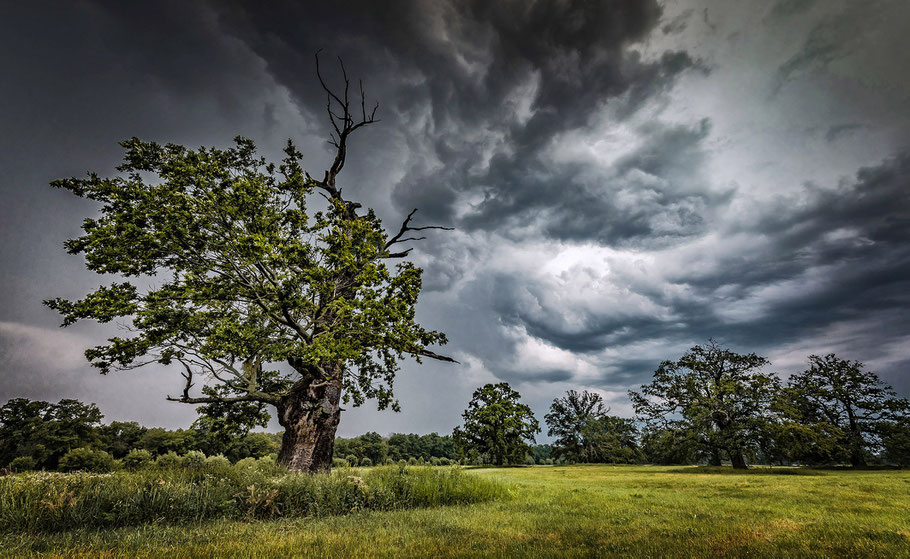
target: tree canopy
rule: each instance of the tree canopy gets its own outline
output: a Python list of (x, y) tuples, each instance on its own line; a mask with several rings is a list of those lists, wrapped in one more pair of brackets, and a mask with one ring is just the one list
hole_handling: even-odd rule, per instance
[(475, 390), (466, 410), (463, 414), (464, 425), (454, 429), (453, 436), (461, 453), (466, 456), (475, 457), (499, 465), (523, 462), (535, 441), (535, 435), (540, 432), (540, 427), (530, 407), (520, 402), (520, 394), (511, 388), (507, 382), (495, 384), (487, 384)]
[(735, 468), (746, 468), (745, 454), (757, 446), (757, 442), (768, 421), (770, 403), (779, 386), (779, 381), (775, 375), (763, 373), (759, 370), (770, 362), (766, 359), (755, 354), (740, 355), (711, 341), (707, 344), (694, 346), (678, 360), (662, 362), (655, 372), (651, 383), (643, 385), (640, 392), (629, 391), (636, 413), (654, 430), (670, 429), (685, 432), (711, 455), (711, 462), (720, 464), (721, 452), (726, 452)]
[(790, 377), (788, 385), (788, 395), (790, 416), (802, 423), (826, 425), (847, 449), (850, 462), (855, 466), (865, 465), (869, 452), (879, 446), (881, 437), (893, 433), (897, 422), (905, 420), (910, 404), (907, 399), (898, 398), (892, 387), (883, 383), (876, 374), (863, 370), (863, 363), (838, 358), (834, 353), (823, 356), (809, 355), (809, 369)]

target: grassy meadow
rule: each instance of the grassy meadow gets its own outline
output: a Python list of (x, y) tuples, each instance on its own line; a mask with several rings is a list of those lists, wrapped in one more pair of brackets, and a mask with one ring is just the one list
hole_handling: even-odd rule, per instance
[(642, 557), (697, 557), (720, 556), (781, 557), (910, 557), (910, 471), (815, 470), (778, 468), (737, 472), (727, 468), (583, 465), (562, 467), (484, 468), (469, 470), (465, 474), (503, 484), (508, 490), (493, 501), (405, 510), (360, 511), (338, 516), (301, 517), (251, 521), (231, 518), (165, 524), (155, 523), (120, 528), (39, 532), (16, 530), (0, 533), (0, 555), (9, 556), (48, 555), (62, 557), (84, 556), (175, 557), (238, 556), (392, 557), (411, 556), (453, 557), (473, 555), (503, 557), (536, 556), (575, 557), (622, 555)]

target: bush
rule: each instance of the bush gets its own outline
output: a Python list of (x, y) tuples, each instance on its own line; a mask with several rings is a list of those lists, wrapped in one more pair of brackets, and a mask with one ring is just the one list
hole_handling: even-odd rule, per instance
[(442, 457), (438, 459), (438, 464), (436, 465), (443, 466), (448, 466), (452, 464), (452, 462), (449, 458), (443, 457)]
[(87, 447), (83, 447), (70, 450), (60, 459), (58, 466), (60, 470), (65, 472), (80, 471), (101, 473), (111, 471), (114, 466), (113, 457), (105, 451), (92, 449)]
[(183, 465), (188, 467), (192, 467), (196, 468), (201, 467), (205, 464), (206, 456), (203, 452), (196, 450), (190, 450), (184, 454), (183, 459)]
[(156, 464), (159, 468), (170, 469), (180, 467), (183, 465), (183, 458), (179, 456), (173, 451), (169, 451), (168, 453), (158, 456), (156, 460)]
[(357, 466), (358, 464), (358, 460), (357, 456), (353, 454), (350, 454), (345, 457), (345, 460), (352, 466)]
[(134, 471), (151, 463), (152, 459), (151, 453), (144, 449), (132, 449), (123, 457), (122, 462), (127, 469)]
[(22, 472), (34, 470), (36, 469), (38, 465), (37, 460), (30, 456), (18, 456), (10, 462), (9, 467), (13, 472)]
[(230, 462), (223, 454), (217, 454), (219, 455), (210, 456), (205, 459), (205, 465), (211, 469), (218, 468), (224, 468), (232, 466)]
[(345, 470), (324, 474), (285, 474), (274, 476), (264, 474), (253, 467), (229, 466), (214, 476), (207, 464), (201, 468), (143, 469), (135, 472), (121, 471), (101, 475), (85, 473), (40, 473), (0, 477), (0, 532), (21, 531), (50, 531), (128, 526), (154, 522), (181, 523), (216, 518), (243, 519), (263, 518), (337, 515), (362, 510), (402, 510), (410, 508), (483, 502), (508, 496), (508, 489), (500, 483), (452, 469), (381, 467), (371, 468), (358, 477)]
[(416, 458), (414, 457), (410, 457), (408, 460), (408, 465), (412, 465), (413, 466), (418, 465), (418, 462)]
[(350, 465), (347, 461), (347, 460), (340, 458), (333, 458), (332, 463), (332, 467), (335, 468), (345, 468), (350, 466)]
[(372, 460), (368, 457), (364, 457), (360, 462), (359, 466), (365, 467), (369, 467), (373, 466), (373, 464)]

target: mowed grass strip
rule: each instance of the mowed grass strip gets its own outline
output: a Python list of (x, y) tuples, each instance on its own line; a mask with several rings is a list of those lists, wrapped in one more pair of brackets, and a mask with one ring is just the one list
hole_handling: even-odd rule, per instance
[(100, 531), (74, 531), (46, 536), (8, 534), (2, 542), (5, 555), (46, 554), (50, 556), (159, 556), (186, 557), (237, 556), (391, 557), (412, 556), (456, 557), (474, 555), (500, 557), (531, 556), (576, 557), (584, 556), (689, 557), (726, 556), (773, 557), (910, 557), (910, 471), (751, 470), (742, 474), (728, 469), (633, 466), (574, 466), (471, 470), (468, 474), (503, 481), (511, 487), (512, 498), (487, 503), (391, 512), (367, 512), (315, 519), (289, 519), (265, 522), (218, 521), (174, 526), (146, 526)]

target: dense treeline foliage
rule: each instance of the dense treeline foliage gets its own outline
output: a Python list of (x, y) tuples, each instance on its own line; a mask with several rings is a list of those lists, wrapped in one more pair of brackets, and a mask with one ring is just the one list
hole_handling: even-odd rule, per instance
[[(133, 470), (136, 465), (157, 460), (166, 462), (199, 455), (212, 457), (223, 456), (227, 461), (235, 462), (248, 458), (261, 458), (279, 452), (281, 433), (250, 432), (252, 426), (267, 424), (268, 416), (262, 417), (254, 410), (244, 418), (236, 414), (238, 407), (226, 407), (219, 411), (207, 406), (200, 407), (200, 416), (189, 429), (170, 430), (157, 427), (149, 428), (134, 422), (115, 421), (102, 425), (102, 414), (95, 404), (87, 404), (74, 400), (62, 400), (55, 404), (16, 397), (0, 408), (0, 467), (11, 467), (15, 470), (111, 471), (118, 464)], [(376, 433), (368, 433), (358, 437), (335, 439), (334, 455), (349, 465), (374, 465), (402, 461), (445, 465), (458, 460), (452, 436), (433, 433), (427, 435), (399, 434), (383, 437)], [(219, 413), (226, 409), (231, 416)]]
[[(661, 362), (651, 382), (629, 393), (639, 421), (611, 415), (599, 393), (572, 390), (554, 400), (545, 418), (553, 444), (534, 445), (534, 436), (540, 429), (532, 411), (506, 382), (478, 388), (464, 415), (465, 422), (450, 435), (395, 434), (385, 437), (373, 432), (351, 438), (335, 438), (333, 455), (337, 466), (369, 466), (405, 461), (412, 464), (446, 465), (455, 462), (478, 464), (631, 463), (681, 464), (729, 462), (740, 469), (749, 463), (825, 465), (910, 464), (910, 403), (857, 362), (840, 359), (833, 354), (809, 357), (809, 368), (783, 383), (776, 375), (760, 371), (768, 360), (754, 354), (740, 355), (712, 343), (691, 348), (679, 360)], [(189, 429), (146, 428), (133, 421), (102, 424), (102, 415), (97, 406), (66, 399), (53, 403), (17, 398), (0, 407), (0, 467), (15, 470), (109, 471), (119, 466), (130, 470), (152, 461), (166, 463), (217, 457), (227, 462), (270, 456), (280, 449), (281, 434), (250, 431), (254, 427), (267, 425), (269, 417), (261, 405), (227, 406), (216, 403), (198, 408), (200, 416)]]

